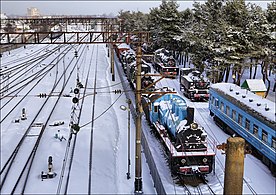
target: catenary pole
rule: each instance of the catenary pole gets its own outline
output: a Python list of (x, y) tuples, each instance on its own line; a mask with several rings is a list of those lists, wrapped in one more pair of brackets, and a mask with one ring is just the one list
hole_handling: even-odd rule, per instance
[(142, 55), (141, 46), (140, 43), (137, 48), (137, 55), (136, 63), (137, 67), (136, 84), (136, 110), (137, 114), (136, 121), (136, 134), (135, 153), (135, 177), (134, 186), (135, 188), (134, 193), (137, 194), (141, 194), (143, 193), (142, 188), (142, 176), (141, 157), (141, 117), (142, 113), (141, 94), (141, 59)]

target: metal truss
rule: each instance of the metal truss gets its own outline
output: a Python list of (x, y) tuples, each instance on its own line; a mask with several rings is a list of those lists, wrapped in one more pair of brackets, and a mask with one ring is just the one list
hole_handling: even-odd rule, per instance
[[(112, 43), (110, 44), (124, 43), (141, 44), (149, 41), (149, 32), (123, 32), (113, 31), (115, 32), (110, 31), (106, 32), (98, 31), (99, 32), (93, 31), (87, 32), (33, 32), (11, 33), (0, 33), (1, 45), (7, 45), (14, 44), (12, 45), (29, 44), (78, 44), (101, 43)], [(137, 37), (134, 40), (129, 38), (133, 36)]]

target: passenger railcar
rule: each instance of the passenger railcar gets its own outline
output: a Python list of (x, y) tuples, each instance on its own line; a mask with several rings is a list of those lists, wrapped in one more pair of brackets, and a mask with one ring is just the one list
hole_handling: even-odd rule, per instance
[(215, 121), (223, 130), (232, 134), (234, 133), (243, 138), (251, 145), (254, 153), (258, 155), (269, 168), (275, 177), (276, 165), (275, 167), (276, 159), (276, 139), (275, 130), (276, 126), (275, 117), (275, 103), (269, 100), (263, 98), (253, 93), (234, 84), (228, 83), (218, 83), (211, 85), (209, 93), (210, 93), (209, 107), (211, 116), (214, 116)]
[(156, 70), (157, 71), (166, 77), (173, 78), (174, 78), (178, 75), (179, 71), (179, 69), (176, 64), (176, 60), (170, 55), (169, 51), (163, 48), (161, 49), (159, 49), (154, 52), (154, 67)]
[(151, 96), (148, 98), (143, 97), (143, 105), (149, 105), (144, 107), (144, 111), (147, 119), (152, 126), (154, 130), (161, 139), (161, 140), (164, 145), (169, 161), (172, 173), (178, 175), (194, 175), (199, 174), (203, 176), (213, 171), (215, 160), (214, 144), (213, 146), (213, 150), (207, 142), (207, 135), (203, 127), (199, 126), (194, 120), (194, 108), (188, 107), (185, 101), (181, 96), (174, 94), (167, 94), (163, 96)]
[(187, 97), (193, 101), (201, 100), (205, 101), (209, 99), (209, 93), (210, 81), (205, 77), (198, 71), (192, 68), (181, 68), (180, 71), (180, 76), (179, 80), (180, 84), (180, 89), (186, 97)]

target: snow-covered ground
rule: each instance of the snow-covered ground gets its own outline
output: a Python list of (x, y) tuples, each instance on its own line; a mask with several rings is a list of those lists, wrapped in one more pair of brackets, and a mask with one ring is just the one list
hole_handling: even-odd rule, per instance
[[(71, 99), (74, 95), (72, 91), (76, 85), (77, 71), (72, 69), (68, 64), (72, 59), (75, 64), (74, 51), (85, 46), (83, 54), (78, 53), (78, 62), (80, 82), (84, 83), (90, 68), (87, 95), (84, 100), (84, 106), (80, 120), (80, 126), (90, 123), (82, 128), (77, 135), (76, 146), (67, 194), (87, 194), (88, 185), (89, 155), (91, 128), (91, 119), (93, 96), (91, 95), (93, 91), (96, 65), (98, 65), (96, 85), (97, 88), (104, 88), (97, 90), (95, 109), (95, 119), (93, 130), (93, 136), (92, 181), (91, 189), (93, 194), (132, 194), (134, 190), (135, 167), (134, 162), (135, 149), (134, 148), (135, 126), (131, 117), (131, 156), (130, 177), (129, 181), (126, 176), (128, 166), (127, 147), (127, 112), (120, 110), (120, 105), (126, 105), (126, 100), (125, 95), (116, 94), (110, 91), (117, 89), (122, 89), (119, 78), (116, 74), (115, 82), (111, 80), (110, 65), (105, 44), (98, 45), (78, 46), (73, 46), (69, 52), (66, 52), (65, 58), (57, 63), (57, 60), (51, 62), (66, 46), (57, 51), (38, 65), (31, 71), (25, 73), (25, 77), (55, 62), (55, 66), (31, 92), (1, 124), (1, 169), (19, 141), (45, 99), (46, 98), (39, 98), (37, 94), (44, 93), (48, 94), (55, 83), (56, 77), (60, 77), (67, 65), (70, 69), (65, 74), (66, 80), (69, 76), (69, 72), (73, 70), (73, 74), (65, 88), (63, 95), (71, 95), (71, 97), (62, 97), (47, 126), (40, 142), (31, 170), (25, 191), (26, 194), (56, 194), (60, 180), (64, 157), (70, 131), (69, 124), (73, 104)], [(42, 49), (42, 55), (53, 49), (57, 45), (52, 45), (47, 50), (45, 45), (29, 45), (24, 49), (23, 47), (12, 51), (3, 53), (1, 60), (1, 68), (7, 67), (7, 69), (25, 60), (24, 58), (29, 56), (37, 50)], [(15, 160), (15, 164), (12, 168), (12, 174), (8, 176), (6, 182), (1, 190), (1, 194), (10, 194), (13, 186), (19, 174), (19, 171), (28, 156), (35, 139), (31, 135), (24, 142), (24, 147), (20, 149), (20, 155)], [(155, 194), (155, 191), (144, 155), (142, 155), (142, 162), (143, 190), (145, 194)], [(53, 156), (53, 171), (57, 173), (56, 177), (52, 179), (47, 179), (42, 181), (40, 177), (41, 171), (48, 172), (48, 157)], [(25, 87), (16, 98), (1, 109), (1, 120), (27, 91), (31, 87)], [(46, 120), (56, 98), (54, 96), (49, 99), (50, 103), (43, 109), (43, 114), (38, 117), (34, 122), (42, 122)], [(20, 123), (14, 123), (14, 120), (20, 118), (22, 108), (26, 108), (27, 120), (20, 120)], [(40, 131), (40, 127), (33, 127), (28, 134), (33, 135)], [(64, 121), (64, 125), (56, 126), (50, 126), (48, 126), (56, 121)], [(8, 102), (9, 96), (1, 100), (1, 107)], [(61, 141), (54, 136), (59, 131), (59, 137), (64, 136), (65, 140)], [(55, 92), (59, 92), (62, 88), (63, 78)], [(114, 102), (114, 104), (105, 114), (104, 111)], [(29, 84), (33, 85), (38, 81), (35, 80)], [(1, 87), (8, 86), (6, 81)], [(114, 88), (110, 86), (117, 84)], [(63, 194), (62, 187), (60, 193)]]
[[(88, 183), (90, 137), (92, 129), (91, 125), (93, 98), (93, 92), (96, 63), (98, 67), (98, 76), (96, 82), (97, 90), (95, 110), (95, 121), (93, 129), (92, 188), (92, 194), (132, 194), (134, 190), (134, 155), (135, 125), (131, 116), (131, 163), (130, 180), (126, 179), (127, 167), (127, 112), (120, 110), (120, 105), (126, 105), (126, 96), (109, 92), (122, 87), (117, 73), (113, 82), (110, 72), (110, 60), (107, 56), (107, 49), (104, 43), (99, 45), (73, 46), (66, 54), (65, 58), (57, 63), (54, 67), (28, 96), (25, 100), (21, 102), (1, 124), (1, 169), (20, 139), (45, 99), (36, 96), (40, 93), (49, 93), (56, 80), (56, 76), (60, 76), (71, 60), (75, 63), (74, 50), (85, 46), (83, 55), (79, 53), (78, 62), (80, 80), (84, 85), (86, 77), (89, 71), (88, 90), (84, 102), (84, 108), (80, 120), (80, 126), (84, 125), (78, 134), (75, 152), (69, 184), (68, 194), (87, 194)], [(70, 116), (73, 104), (72, 97), (62, 97), (47, 126), (38, 149), (31, 171), (25, 192), (27, 194), (56, 194), (61, 174), (66, 146), (69, 138), (69, 130)], [(275, 179), (267, 168), (262, 162), (251, 155), (246, 155), (244, 175), (244, 194), (275, 194)], [(208, 103), (201, 103), (191, 102), (184, 97), (189, 105), (195, 107), (195, 117), (197, 122), (206, 128), (209, 138), (214, 140), (218, 144), (225, 142), (229, 136), (216, 126), (209, 114)], [(1, 68), (13, 66), (28, 59), (39, 49), (43, 51), (41, 55), (45, 55), (55, 47), (55, 45), (48, 46), (44, 45), (28, 45), (26, 49), (22, 48), (3, 53), (1, 60)], [(162, 178), (167, 181), (165, 186), (171, 194), (184, 194), (183, 188), (171, 182), (170, 173), (158, 142), (152, 134), (148, 133), (150, 142), (156, 153), (155, 158), (160, 159), (157, 163)], [(29, 136), (14, 166), (12, 174), (8, 176), (7, 181), (1, 190), (1, 194), (10, 194), (11, 188), (19, 174), (18, 169), (23, 166), (22, 162), (27, 158), (27, 153), (33, 143), (33, 137)], [(223, 193), (225, 155), (217, 150), (216, 161), (216, 175), (208, 175), (209, 184), (217, 195)], [(144, 155), (143, 156), (142, 172), (143, 178), (143, 194), (156, 194)], [(22, 89), (18, 97), (3, 108), (2, 107), (9, 100), (9, 96), (1, 100), (1, 119), (6, 115), (30, 87)], [(58, 174), (55, 178), (42, 181), (40, 177), (41, 171), (47, 171), (48, 158), (51, 154), (53, 158), (53, 170)], [(26, 77), (48, 65), (54, 64), (54, 58), (64, 50), (60, 49), (43, 61), (31, 71), (25, 73)], [(64, 95), (75, 96), (72, 92), (76, 85), (77, 74), (75, 69), (64, 91)], [(50, 97), (50, 103), (43, 111), (44, 115), (40, 115), (36, 122), (44, 122), (56, 97)], [(177, 80), (165, 79), (159, 85), (174, 87), (179, 93), (179, 84)], [(26, 108), (27, 114), (27, 120), (14, 124), (14, 120), (20, 117), (22, 108)], [(66, 140), (60, 141), (54, 137), (60, 129), (60, 136), (64, 136)], [(40, 129), (34, 126), (28, 134), (35, 135)], [(64, 121), (65, 125), (57, 126), (50, 126), (56, 121)], [(62, 81), (55, 92), (61, 91)], [(65, 74), (67, 79), (72, 68)], [(8, 84), (1, 83), (1, 89)], [(38, 80), (30, 82), (32, 86)], [(208, 193), (202, 185), (203, 192)], [(143, 130), (149, 130), (149, 126)], [(147, 122), (143, 121), (145, 127)], [(108, 109), (111, 104), (114, 105)], [(249, 189), (250, 185), (253, 189)]]

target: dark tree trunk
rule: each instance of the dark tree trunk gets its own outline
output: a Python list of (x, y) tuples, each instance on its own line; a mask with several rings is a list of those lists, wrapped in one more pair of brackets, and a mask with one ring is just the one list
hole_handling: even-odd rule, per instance
[(267, 74), (268, 70), (267, 72), (268, 67), (268, 63), (269, 64), (267, 60), (267, 57), (266, 57), (263, 63), (262, 71), (264, 82), (265, 84), (266, 80), (268, 85), (267, 86), (267, 91), (265, 96), (266, 98), (268, 94), (270, 89), (270, 81), (268, 77), (268, 72)]
[(269, 69), (269, 75), (270, 77), (273, 70), (273, 66), (274, 65), (270, 64)]
[(225, 75), (226, 73), (225, 78), (225, 82), (227, 83), (229, 78), (230, 72), (230, 68), (228, 65), (225, 70)]
[(235, 83), (239, 86), (240, 86), (241, 78), (243, 74), (244, 69), (242, 69), (242, 68), (239, 64), (238, 70), (238, 74), (235, 76), (239, 76), (237, 78), (237, 83)]
[(253, 64), (252, 66), (253, 62), (252, 64), (253, 60), (251, 57), (251, 61), (249, 70), (250, 74), (249, 78), (251, 79), (252, 77), (252, 68)]
[(253, 79), (255, 79), (256, 78), (257, 70), (258, 67), (257, 64), (256, 64), (254, 72)]
[(265, 76), (266, 78), (265, 64), (266, 64), (265, 61), (266, 60), (264, 60), (261, 65), (261, 71), (263, 79), (263, 81), (264, 83), (266, 79)]

